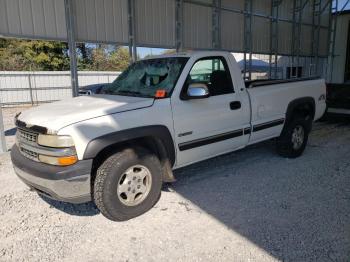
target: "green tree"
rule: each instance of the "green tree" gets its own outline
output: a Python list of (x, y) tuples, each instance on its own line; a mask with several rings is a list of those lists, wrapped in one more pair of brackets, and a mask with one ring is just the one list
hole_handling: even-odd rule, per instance
[[(36, 70), (51, 71), (55, 71), (70, 70), (70, 63), (67, 44), (62, 42), (31, 40), (0, 39), (0, 71), (32, 71)], [(123, 47), (107, 45), (97, 45), (81, 43), (78, 43), (76, 48), (77, 54), (78, 70), (111, 71), (123, 71), (129, 64), (130, 58), (128, 49)]]
[(92, 51), (93, 51), (92, 47), (91, 47), (85, 43), (78, 43), (77, 45), (77, 49), (78, 57), (77, 55), (78, 66), (78, 70), (90, 70), (92, 66)]
[(1, 39), (0, 44), (0, 70), (47, 70), (51, 71), (60, 70), (69, 70), (69, 65), (68, 48), (66, 43), (49, 41), (29, 40)]
[(120, 47), (111, 53), (109, 61), (110, 69), (108, 70), (117, 71), (124, 71), (128, 66), (130, 62), (130, 57), (128, 49), (123, 47)]
[(105, 45), (98, 45), (97, 48), (93, 49), (92, 54), (92, 64), (90, 69), (92, 70), (101, 71), (109, 71), (108, 56), (107, 46)]

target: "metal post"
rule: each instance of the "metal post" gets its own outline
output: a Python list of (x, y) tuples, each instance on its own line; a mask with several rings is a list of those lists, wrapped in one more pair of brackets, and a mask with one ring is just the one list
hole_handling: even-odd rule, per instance
[[(335, 52), (335, 45), (337, 30), (337, 19), (338, 15), (336, 14), (335, 13), (334, 19), (331, 24), (330, 27), (331, 25), (332, 36), (330, 52), (331, 52), (330, 57), (330, 77), (329, 79), (331, 83), (333, 79), (333, 71)], [(335, 0), (335, 5), (334, 10), (331, 2), (331, 10), (337, 12), (338, 10), (338, 4), (339, 4), (338, 0)]]
[(253, 9), (252, 0), (245, 0), (244, 5), (245, 5), (244, 20), (244, 71), (244, 78), (246, 78), (247, 68), (247, 52), (249, 55), (248, 78), (250, 81), (251, 79), (252, 57), (252, 13)]
[(327, 61), (325, 77), (327, 82), (330, 78), (329, 73), (329, 69), (331, 58), (331, 48), (332, 26), (332, 0), (330, 0), (328, 1), (329, 5), (329, 10), (328, 16), (329, 14), (328, 29), (328, 37), (327, 35), (328, 42), (327, 46), (328, 54)]
[(302, 38), (301, 40), (302, 26), (302, 18), (303, 10), (306, 5), (308, 1), (309, 0), (307, 0), (303, 3), (302, 4), (302, 0), (298, 0), (298, 26), (297, 28), (298, 32), (296, 52), (297, 58), (297, 66), (296, 70), (297, 76), (298, 78), (298, 69), (300, 66), (300, 57)]
[(271, 80), (272, 76), (272, 61), (273, 43), (273, 33), (274, 13), (274, 5), (275, 1), (273, 0), (271, 0), (271, 12), (270, 29), (270, 44), (269, 61), (269, 77)]
[(135, 1), (133, 0), (128, 0), (128, 19), (129, 39), (129, 53), (133, 63), (134, 62), (137, 60), (137, 56), (136, 37), (136, 32), (135, 13)]
[(213, 0), (212, 15), (212, 48), (215, 49), (220, 49), (221, 47), (221, 4), (221, 0)]
[(274, 79), (278, 78), (277, 77), (277, 73), (278, 65), (277, 67), (278, 59), (278, 25), (279, 7), (280, 3), (281, 4), (282, 0), (271, 0), (271, 9), (270, 30), (270, 44), (269, 65), (269, 77), (272, 78), (272, 57), (274, 54)]
[(70, 65), (71, 76), (72, 92), (73, 97), (75, 97), (79, 95), (78, 73), (77, 68), (76, 48), (75, 35), (75, 29), (74, 18), (75, 14), (73, 10), (73, 4), (72, 0), (64, 0), (65, 9), (66, 25), (68, 44), (69, 49)]
[(291, 58), (292, 58), (291, 67), (291, 78), (294, 78), (293, 71), (293, 69), (295, 65), (295, 59), (296, 39), (296, 31), (297, 23), (296, 19), (297, 15), (297, 0), (293, 0), (293, 20), (292, 35)]
[[(284, 0), (279, 0), (278, 4), (276, 8), (276, 40), (275, 57), (275, 77), (277, 80), (278, 63), (279, 41), (279, 5), (281, 5), (283, 1)], [(282, 77), (283, 79), (283, 76)]]
[(29, 90), (32, 107), (34, 104), (33, 93), (32, 86), (31, 75), (28, 75), (28, 80)]
[(176, 52), (178, 52), (182, 51), (183, 47), (183, 24), (183, 0), (176, 0), (176, 6), (175, 27), (175, 38)]
[(315, 50), (316, 62), (315, 61), (316, 67), (316, 75), (319, 75), (319, 46), (320, 38), (321, 20), (321, 16), (322, 2), (323, 1), (319, 0), (319, 4), (317, 13), (318, 13), (317, 31), (316, 32), (317, 36), (316, 39), (317, 42)]
[(311, 46), (311, 50), (312, 54), (311, 54), (309, 70), (309, 76), (315, 75), (314, 74), (313, 70), (314, 64), (315, 43), (315, 36), (316, 28), (315, 24), (316, 14), (316, 1), (318, 0), (313, 0), (312, 17), (312, 33)]
[(2, 107), (0, 103), (0, 153), (3, 153), (7, 151), (6, 142), (4, 132), (4, 126), (3, 122)]

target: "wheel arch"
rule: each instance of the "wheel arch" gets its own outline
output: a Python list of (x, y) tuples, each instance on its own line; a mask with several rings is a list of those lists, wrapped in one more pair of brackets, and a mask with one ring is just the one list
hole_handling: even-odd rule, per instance
[(93, 159), (93, 170), (97, 168), (99, 164), (111, 154), (121, 149), (128, 147), (143, 147), (157, 155), (161, 163), (163, 171), (163, 182), (173, 182), (175, 179), (172, 172), (172, 168), (175, 163), (176, 157), (176, 153), (173, 139), (170, 132), (167, 127), (160, 125), (155, 125), (153, 126), (139, 127), (115, 132), (98, 137), (89, 142), (84, 153), (83, 159)]
[(288, 104), (286, 115), (286, 123), (289, 123), (293, 118), (296, 114), (300, 115), (304, 117), (310, 117), (310, 125), (311, 125), (315, 116), (315, 102), (314, 98), (310, 97), (302, 97), (304, 98), (299, 98), (292, 101)]

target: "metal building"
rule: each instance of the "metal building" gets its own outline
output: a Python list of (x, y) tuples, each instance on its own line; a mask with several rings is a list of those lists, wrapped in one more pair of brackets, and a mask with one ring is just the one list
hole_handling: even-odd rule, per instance
[[(331, 22), (332, 1), (328, 0), (175, 0), (24, 0), (0, 0), (0, 35), (6, 37), (32, 38), (68, 41), (72, 48), (76, 42), (108, 43), (130, 46), (130, 51), (136, 59), (136, 46), (184, 49), (220, 49), (235, 52), (246, 52), (248, 61), (252, 53), (270, 55), (270, 65), (274, 65), (279, 55), (291, 56), (293, 65), (298, 64), (300, 57), (312, 57), (313, 70), (312, 74), (320, 74), (318, 59), (327, 57)], [(72, 54), (72, 67), (75, 67), (76, 62)], [(248, 73), (250, 68), (245, 68)]]
[[(340, 11), (336, 13), (333, 17), (334, 21), (337, 25), (336, 29), (337, 33), (334, 40), (334, 56), (332, 60), (333, 65), (331, 75), (332, 73), (332, 83), (337, 84), (342, 84), (350, 82), (350, 9), (345, 11)], [(338, 70), (333, 70), (336, 68)]]

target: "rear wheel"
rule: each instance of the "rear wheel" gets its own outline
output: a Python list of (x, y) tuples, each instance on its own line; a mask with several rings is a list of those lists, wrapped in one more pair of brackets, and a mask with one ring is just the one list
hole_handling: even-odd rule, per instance
[(277, 140), (277, 150), (280, 155), (284, 157), (291, 158), (296, 158), (300, 156), (304, 152), (308, 139), (309, 132), (311, 128), (309, 127), (311, 126), (309, 122), (310, 121), (303, 118), (299, 118), (297, 117), (286, 124), (283, 130), (281, 136)]
[(153, 154), (142, 148), (134, 149), (129, 148), (114, 154), (104, 161), (97, 170), (96, 178), (94, 184), (94, 202), (104, 216), (112, 220), (117, 221), (127, 220), (140, 215), (151, 209), (158, 200), (160, 196), (162, 183), (161, 166), (157, 157)]

